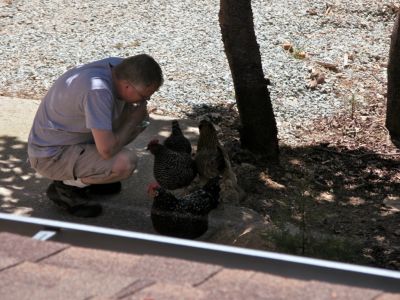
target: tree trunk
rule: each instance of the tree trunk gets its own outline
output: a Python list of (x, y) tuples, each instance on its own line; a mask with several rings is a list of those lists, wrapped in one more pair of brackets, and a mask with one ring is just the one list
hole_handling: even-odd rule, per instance
[(268, 81), (264, 78), (264, 74), (262, 68), (261, 57), (255, 34), (251, 4), (251, 0), (221, 0), (220, 4), (219, 21), (226, 54), (232, 75), (241, 124), (240, 137), (242, 147), (247, 149), (254, 153), (261, 154), (272, 160), (277, 160), (279, 153), (276, 123), (268, 89)]
[(391, 42), (390, 49), (387, 76), (388, 76), (387, 93), (387, 102), (386, 125), (392, 139), (396, 145), (400, 142), (400, 34), (399, 29), (400, 15), (400, 11), (398, 11), (396, 19), (391, 38)]

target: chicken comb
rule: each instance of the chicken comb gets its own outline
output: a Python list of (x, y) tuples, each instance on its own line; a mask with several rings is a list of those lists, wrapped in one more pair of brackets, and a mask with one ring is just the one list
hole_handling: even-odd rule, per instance
[(161, 186), (156, 182), (151, 182), (153, 183), (149, 183), (147, 187), (147, 190), (148, 192), (153, 189), (159, 188)]

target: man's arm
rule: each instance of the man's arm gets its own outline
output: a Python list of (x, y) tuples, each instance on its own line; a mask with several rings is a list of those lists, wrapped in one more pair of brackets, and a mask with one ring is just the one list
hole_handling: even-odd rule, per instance
[(134, 107), (131, 105), (127, 105), (117, 122), (113, 131), (96, 129), (92, 129), (92, 133), (95, 141), (96, 147), (100, 155), (104, 159), (110, 159), (117, 153), (127, 144), (136, 138), (137, 135), (145, 129), (140, 127), (140, 125), (147, 115), (147, 103), (143, 102), (139, 107)]

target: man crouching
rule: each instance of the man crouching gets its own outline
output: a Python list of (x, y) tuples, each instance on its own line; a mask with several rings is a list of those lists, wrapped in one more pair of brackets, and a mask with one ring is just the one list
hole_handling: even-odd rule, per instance
[(163, 83), (162, 71), (158, 63), (149, 55), (143, 54), (123, 59), (112, 57), (73, 68), (57, 79), (41, 102), (33, 122), (28, 141), (28, 153), (31, 165), (40, 175), (53, 180), (46, 192), (49, 199), (72, 214), (81, 217), (96, 217), (103, 211), (101, 205), (90, 201), (88, 194), (105, 194), (118, 193), (121, 189), (121, 180), (128, 178), (136, 168), (137, 156), (135, 151), (123, 147), (131, 142), (146, 128), (147, 110), (147, 102)]

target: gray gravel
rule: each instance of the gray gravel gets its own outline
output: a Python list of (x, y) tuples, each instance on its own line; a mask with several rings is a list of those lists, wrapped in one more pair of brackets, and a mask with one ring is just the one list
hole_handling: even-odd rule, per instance
[[(234, 93), (229, 69), (223, 49), (218, 21), (219, 1), (213, 0), (132, 0), (112, 1), (102, 0), (90, 1), (32, 0), (0, 0), (0, 95), (36, 98), (40, 99), (56, 78), (66, 70), (76, 65), (110, 56), (128, 56), (144, 52), (152, 55), (160, 62), (165, 74), (165, 85), (151, 100), (159, 109), (167, 113), (182, 116), (196, 106), (234, 103)], [(305, 126), (316, 117), (327, 116), (346, 107), (352, 95), (356, 95), (358, 101), (365, 102), (372, 89), (377, 91), (372, 96), (383, 98), (384, 84), (386, 80), (386, 63), (394, 17), (392, 1), (386, 0), (342, 1), (252, 0), (256, 32), (261, 51), (265, 75), (271, 80), (270, 90), (281, 140), (288, 142), (298, 126)], [(307, 87), (312, 68), (317, 68), (324, 73), (326, 80), (313, 91)], [(289, 41), (297, 51), (306, 51), (307, 59), (297, 59), (281, 46)], [(318, 62), (336, 63), (338, 70), (334, 72), (320, 66)], [(344, 64), (345, 54), (350, 56), (349, 64)], [(343, 80), (347, 81), (347, 86), (343, 86)]]

